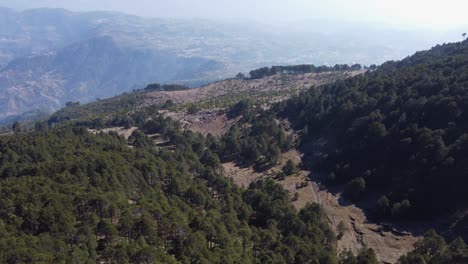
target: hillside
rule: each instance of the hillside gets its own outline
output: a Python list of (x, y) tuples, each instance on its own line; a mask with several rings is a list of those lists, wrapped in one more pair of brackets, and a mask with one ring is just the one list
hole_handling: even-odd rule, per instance
[[(161, 116), (158, 105), (136, 106), (135, 102), (145, 102), (145, 93), (156, 93), (153, 89), (184, 89), (186, 87), (150, 85), (149, 89), (86, 105), (71, 104), (46, 122), (36, 123), (35, 132), (21, 133), (18, 129), (15, 135), (0, 136), (0, 153), (4, 159), (0, 172), (4, 181), (0, 207), (9, 213), (0, 217), (4, 224), (0, 230), (4, 238), (0, 243), (3, 262), (39, 262), (49, 259), (66, 262), (70, 260), (129, 263), (191, 263), (195, 261), (203, 263), (304, 263), (311, 260), (320, 263), (338, 263), (335, 233), (331, 230), (321, 207), (307, 203), (295, 208), (290, 201), (295, 198), (272, 179), (259, 180), (248, 187), (239, 188), (225, 175), (224, 155), (218, 155), (213, 148), (224, 141), (182, 130), (180, 123)], [(375, 264), (375, 254), (370, 250), (361, 252), (359, 258)], [(270, 135), (275, 139), (282, 134), (281, 129), (272, 129)], [(271, 118), (265, 115), (264, 124), (271, 126)], [(337, 78), (348, 76), (352, 73), (335, 73)], [(237, 80), (248, 85), (253, 80)], [(64, 118), (64, 112), (75, 115)], [(290, 79), (302, 77), (289, 75)]]
[(467, 238), (464, 227), (468, 197), (465, 190), (467, 165), (466, 158), (467, 113), (468, 85), (468, 41), (435, 46), (431, 50), (419, 52), (401, 61), (387, 62), (375, 71), (307, 91), (292, 99), (277, 106), (279, 114), (290, 119), (297, 130), (301, 131), (301, 149), (306, 155), (303, 163), (317, 172), (321, 181), (329, 186), (343, 186), (345, 197), (368, 209), (376, 219), (425, 221), (430, 222), (437, 218), (442, 224), (434, 226), (447, 237), (461, 235)]
[(140, 128), (156, 122), (160, 128), (156, 130), (168, 139), (167, 144), (174, 146), (171, 151), (157, 147), (140, 132), (134, 132), (128, 141), (114, 133), (93, 135), (83, 127), (69, 126), (0, 138), (1, 178), (0, 206), (2, 213), (0, 217), (0, 260), (4, 263), (41, 263), (45, 262), (64, 263), (78, 262), (123, 263), (240, 263), (256, 263), (275, 262), (302, 263), (311, 260), (321, 263), (336, 260), (333, 243), (333, 234), (324, 222), (320, 207), (310, 205), (297, 212), (290, 203), (288, 194), (272, 181), (259, 182), (245, 191), (238, 188), (229, 180), (217, 172), (218, 165), (207, 158), (204, 138), (189, 132), (181, 132), (174, 123), (160, 119), (153, 115), (154, 120), (137, 124)]
[[(464, 190), (467, 167), (464, 142), (467, 134), (466, 120), (468, 41), (439, 45), (428, 51), (419, 52), (405, 60), (387, 62), (376, 70), (350, 78), (340, 80), (300, 93), (291, 99), (280, 102), (266, 112), (254, 107), (242, 107), (241, 121), (231, 126), (218, 144), (212, 145), (212, 151), (219, 156), (230, 176), (242, 187), (258, 179), (274, 178), (296, 197), (301, 205), (304, 201), (314, 201), (321, 205), (328, 216), (330, 226), (339, 236), (337, 244), (339, 249), (351, 249), (354, 253), (367, 246), (374, 249), (380, 261), (393, 263), (415, 246), (415, 250), (402, 259), (402, 263), (416, 263), (417, 258), (424, 258), (429, 263), (452, 263), (458, 259), (463, 263), (467, 256), (466, 245), (459, 239), (453, 240), (457, 235), (467, 239), (466, 226), (467, 197)], [(295, 143), (291, 144), (292, 136), (284, 131), (283, 119), (290, 121), (299, 138), (297, 148), (305, 157), (291, 156)], [(285, 172), (286, 157), (292, 158), (299, 166), (302, 159), (301, 170), (290, 178)], [(452, 243), (446, 244), (444, 239), (432, 232), (424, 233), (431, 228), (435, 229)], [(439, 255), (431, 257), (433, 250), (441, 250)], [(423, 234), (427, 238), (419, 240)], [(308, 180), (313, 183), (303, 183)]]
[[(311, 87), (361, 74), (364, 70), (354, 71), (334, 71), (318, 73), (294, 74), (280, 74), (259, 79), (229, 79), (212, 83), (196, 89), (185, 89), (181, 87), (171, 91), (162, 91), (158, 89), (153, 89), (151, 85), (144, 89), (85, 105), (72, 105), (58, 111), (50, 118), (51, 122), (70, 120), (100, 118), (107, 119), (120, 115), (126, 116), (131, 110), (155, 107), (168, 110), (166, 114), (176, 118), (184, 123), (193, 116), (197, 116), (197, 111), (203, 109), (212, 114), (221, 111), (224, 115), (227, 108), (242, 100), (249, 100), (259, 105), (269, 105), (275, 102), (284, 100), (301, 91)], [(187, 113), (189, 108), (195, 108), (194, 113)]]
[[(390, 61), (371, 71), (334, 71), (294, 74), (284, 72), (301, 67), (259, 69), (260, 77), (251, 79), (228, 79), (193, 90), (183, 86), (153, 84), (144, 89), (88, 104), (70, 103), (46, 121), (36, 123), (35, 132), (23, 133), (17, 128), (16, 133), (0, 137), (2, 191), (3, 199), (0, 231), (4, 238), (0, 244), (5, 261), (37, 262), (53, 256), (65, 262), (71, 258), (93, 261), (189, 263), (193, 262), (302, 263), (312, 260), (318, 263), (444, 263), (466, 263), (468, 247), (458, 236), (466, 238), (465, 167), (464, 142), (467, 132), (465, 116), (468, 55), (468, 41), (437, 46), (400, 61)], [(46, 246), (45, 239), (51, 240), (53, 247)], [(432, 227), (445, 237), (437, 236)]]
[[(287, 142), (298, 135), (286, 125), (281, 123), (285, 130), (275, 128), (274, 121), (267, 116), (262, 121), (251, 118), (266, 109), (273, 103), (284, 100), (310, 87), (359, 74), (363, 71), (343, 72), (332, 72), (301, 74), (281, 74), (250, 80), (233, 79), (214, 83), (196, 90), (186, 90), (181, 87), (179, 91), (159, 91), (159, 85), (152, 85), (144, 90), (82, 106), (75, 105), (60, 110), (49, 120), (51, 124), (67, 120), (98, 128), (92, 131), (116, 131), (122, 134), (133, 131), (133, 128), (125, 130), (143, 117), (137, 112), (158, 111), (164, 115), (179, 121), (184, 128), (206, 135), (210, 134), (220, 139), (220, 143), (211, 145), (212, 150), (221, 160), (225, 175), (233, 179), (238, 186), (246, 188), (257, 179), (266, 179), (277, 176), (290, 158), (297, 164), (301, 164), (301, 155), (291, 148), (295, 145)], [(311, 202), (319, 204), (327, 215), (327, 222), (336, 234), (341, 232), (337, 227), (344, 222), (347, 230), (337, 242), (337, 249), (340, 254), (350, 250), (357, 255), (366, 245), (376, 249), (377, 257), (388, 262), (394, 262), (403, 254), (412, 249), (419, 236), (407, 232), (399, 231), (401, 227), (369, 223), (364, 212), (354, 206), (342, 206), (338, 196), (322, 189), (313, 181), (306, 187), (296, 187), (307, 182), (310, 171), (305, 169), (300, 172), (298, 177), (291, 177), (278, 181), (292, 196), (299, 195), (293, 204), (299, 209)], [(153, 130), (144, 127), (140, 129), (161, 146), (165, 146), (166, 140), (157, 135)], [(265, 148), (265, 142), (270, 142), (273, 148), (276, 140), (282, 140), (284, 145), (277, 156), (275, 149)], [(239, 102), (249, 102), (247, 108), (238, 108)], [(268, 165), (268, 160), (277, 161), (278, 165)], [(270, 167), (263, 171), (255, 171), (260, 167)], [(167, 109), (167, 100), (174, 102)], [(197, 111), (190, 113), (194, 105)], [(259, 135), (269, 134), (267, 138)], [(252, 131), (246, 136), (247, 131)], [(244, 128), (254, 126), (246, 130)], [(262, 160), (262, 156), (267, 158)], [(258, 122), (259, 126), (254, 125)]]

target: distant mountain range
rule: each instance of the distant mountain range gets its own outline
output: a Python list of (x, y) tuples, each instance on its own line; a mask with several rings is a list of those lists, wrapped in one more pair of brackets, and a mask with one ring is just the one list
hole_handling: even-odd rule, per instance
[(0, 87), (7, 87), (1, 91), (0, 100), (0, 108), (5, 115), (12, 115), (36, 108), (59, 108), (67, 101), (90, 101), (120, 93), (136, 85), (150, 82), (155, 78), (161, 82), (191, 79), (195, 80), (200, 72), (207, 72), (221, 67), (219, 62), (202, 58), (189, 58), (179, 57), (170, 52), (160, 51), (148, 51), (135, 49), (121, 48), (109, 37), (98, 37), (67, 46), (53, 54), (12, 60), (0, 73)]
[(384, 32), (378, 37), (339, 32), (321, 33), (280, 32), (276, 29), (245, 23), (234, 24), (194, 19), (150, 19), (117, 13), (99, 12), (77, 13), (59, 9), (35, 9), (20, 12), (0, 7), (0, 119), (40, 109), (42, 113), (60, 108), (68, 101), (86, 102), (115, 95), (153, 82), (166, 83), (180, 83), (193, 86), (229, 77), (240, 71), (245, 72), (256, 67), (278, 64), (312, 63), (317, 64), (354, 63), (371, 64), (408, 55), (419, 48), (425, 47), (430, 40), (398, 32)]

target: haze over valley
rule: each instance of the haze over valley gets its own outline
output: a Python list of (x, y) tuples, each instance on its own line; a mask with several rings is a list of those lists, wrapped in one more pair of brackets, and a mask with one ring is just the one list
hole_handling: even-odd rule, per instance
[(292, 24), (264, 24), (253, 21), (228, 21), (194, 18), (145, 18), (113, 12), (73, 12), (62, 9), (36, 9), (19, 11), (2, 7), (0, 12), (0, 100), (1, 118), (12, 118), (25, 112), (49, 112), (59, 108), (69, 101), (77, 101), (84, 103), (112, 96), (138, 88), (142, 88), (149, 83), (176, 83), (194, 86), (234, 76), (239, 72), (246, 72), (262, 66), (304, 64), (327, 65), (359, 63), (363, 65), (379, 64), (387, 60), (400, 59), (421, 49), (451, 38), (441, 33), (427, 35), (427, 31), (407, 31), (389, 28), (380, 29), (375, 25), (341, 23), (337, 21), (318, 20)]

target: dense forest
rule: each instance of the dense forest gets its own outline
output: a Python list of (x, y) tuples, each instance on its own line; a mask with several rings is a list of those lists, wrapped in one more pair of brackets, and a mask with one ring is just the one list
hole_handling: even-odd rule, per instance
[(262, 171), (277, 164), (280, 158), (282, 153), (288, 150), (292, 147), (293, 142), (292, 138), (285, 133), (284, 129), (279, 125), (275, 119), (275, 113), (271, 111), (263, 111), (248, 101), (243, 100), (229, 108), (228, 115), (232, 118), (240, 117), (239, 122), (233, 125), (221, 139), (210, 144), (210, 149), (220, 157), (222, 161), (235, 161), (238, 165), (247, 167), (253, 165), (257, 170)]
[[(468, 41), (439, 45), (428, 51), (419, 52), (401, 61), (385, 63), (376, 70), (359, 76), (307, 91), (288, 101), (276, 106), (277, 111), (291, 120), (297, 129), (302, 130), (301, 146), (309, 155), (305, 162), (322, 172), (324, 182), (331, 184), (346, 184), (345, 194), (349, 199), (357, 201), (364, 197), (377, 194), (381, 197), (376, 200), (374, 208), (378, 216), (388, 218), (418, 218), (451, 212), (467, 206), (468, 194), (465, 189), (468, 183), (467, 173), (468, 167)], [(327, 142), (320, 145), (316, 142)]]
[[(320, 206), (310, 204), (298, 212), (291, 206), (289, 194), (271, 179), (254, 183), (246, 190), (241, 190), (219, 172), (219, 158), (206, 147), (210, 140), (196, 134), (182, 130), (177, 122), (157, 116), (149, 117), (146, 112), (130, 117), (141, 129), (133, 133), (128, 140), (114, 133), (94, 135), (87, 130), (95, 121), (88, 124), (83, 120), (77, 123), (51, 123), (52, 127), (46, 122), (38, 123), (35, 132), (23, 133), (18, 130), (16, 135), (0, 137), (0, 262), (7, 263), (258, 263), (337, 263), (334, 233), (329, 229)], [(167, 140), (165, 146), (157, 146), (144, 133), (158, 133)]]

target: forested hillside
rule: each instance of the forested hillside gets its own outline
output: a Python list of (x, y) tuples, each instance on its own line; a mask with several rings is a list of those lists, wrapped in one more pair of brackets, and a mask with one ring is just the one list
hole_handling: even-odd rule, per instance
[(270, 104), (277, 101), (284, 100), (299, 92), (308, 88), (361, 74), (363, 71), (332, 71), (328, 72), (299, 74), (279, 74), (259, 79), (229, 79), (217, 82), (195, 89), (189, 89), (185, 86), (175, 85), (150, 84), (144, 89), (137, 90), (114, 97), (83, 105), (76, 102), (67, 102), (66, 106), (52, 115), (49, 122), (54, 123), (69, 120), (89, 119), (91, 118), (107, 120), (112, 119), (127, 119), (128, 114), (136, 110), (141, 110), (147, 108), (156, 108), (173, 110), (175, 112), (196, 112), (201, 109), (225, 109), (241, 101), (249, 101), (256, 104)]
[[(177, 123), (148, 112), (140, 113), (134, 121), (142, 129), (133, 133), (128, 140), (114, 133), (93, 135), (84, 127), (77, 124), (54, 124), (55, 128), (48, 127), (47, 123), (38, 123), (35, 132), (0, 137), (0, 253), (0, 262), (5, 263), (265, 263), (337, 263), (334, 242), (334, 234), (328, 227), (320, 207), (311, 204), (298, 212), (291, 206), (289, 194), (272, 180), (259, 181), (244, 191), (233, 185), (232, 181), (218, 173), (219, 158), (206, 148), (211, 143), (199, 135), (181, 131)], [(165, 146), (158, 146), (141, 132), (157, 133), (166, 140)]]
[[(306, 65), (258, 69), (256, 74), (266, 80), (230, 80), (202, 88), (195, 93), (183, 86), (153, 84), (142, 90), (86, 105), (71, 102), (48, 120), (36, 123), (33, 131), (24, 133), (20, 123), (14, 126), (14, 135), (0, 136), (0, 262), (9, 263), (341, 263), (378, 263), (374, 250), (363, 247), (357, 256), (349, 253), (337, 257), (336, 246), (341, 234), (334, 234), (322, 206), (312, 203), (298, 211), (290, 203), (295, 199), (276, 182), (292, 176), (298, 170), (308, 169), (328, 186), (344, 186), (344, 197), (359, 204), (371, 204), (371, 213), (377, 220), (426, 220), (459, 212), (459, 219), (451, 226), (453, 234), (466, 236), (465, 226), (468, 195), (465, 190), (468, 167), (468, 41), (458, 43), (440, 45), (397, 62), (388, 62), (361, 75), (337, 72), (324, 79), (310, 74), (310, 82), (321, 86), (304, 91), (290, 99), (265, 107), (264, 102), (252, 101), (251, 86), (264, 92), (283, 91), (287, 85), (306, 85), (305, 76), (268, 75), (273, 74), (316, 72), (317, 68)], [(208, 106), (207, 100), (220, 100), (234, 94), (238, 96), (223, 105), (226, 117), (235, 121), (220, 138), (199, 135), (184, 129), (179, 122), (163, 117), (161, 109), (186, 112), (199, 111), (197, 107)], [(461, 239), (448, 241), (431, 231), (416, 246), (415, 250), (400, 259), (400, 263), (466, 263), (468, 248)], [(222, 162), (233, 162), (238, 166), (262, 171), (278, 165), (281, 155), (297, 145), (305, 155), (300, 164), (290, 162), (278, 174), (254, 182), (245, 190), (223, 175)], [(114, 133), (98, 133), (101, 128), (123, 128), (133, 132), (128, 138)], [(223, 84), (229, 92), (212, 93)], [(295, 131), (284, 129), (284, 122), (291, 123)], [(177, 102), (170, 99), (182, 95), (186, 95)], [(176, 109), (177, 104), (189, 107)], [(341, 232), (352, 232), (343, 227)], [(278, 86), (275, 90), (264, 88)]]
[(330, 185), (346, 183), (345, 194), (349, 199), (357, 201), (378, 194), (374, 207), (376, 214), (381, 217), (390, 218), (419, 218), (452, 212), (467, 207), (468, 195), (466, 188), (468, 181), (468, 41), (458, 43), (439, 45), (428, 51), (419, 52), (401, 61), (387, 62), (374, 71), (307, 91), (289, 101), (278, 106), (278, 110), (292, 121), (297, 129), (302, 130), (302, 147), (309, 155), (305, 162), (322, 172), (323, 180)]

